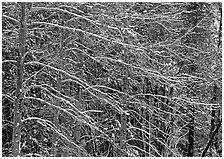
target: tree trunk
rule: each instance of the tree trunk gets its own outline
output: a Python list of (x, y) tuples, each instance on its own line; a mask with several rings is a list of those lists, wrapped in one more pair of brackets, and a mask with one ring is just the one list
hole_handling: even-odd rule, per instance
[[(121, 116), (121, 121), (120, 136), (120, 146), (121, 150), (125, 150), (126, 148), (126, 144), (127, 128), (127, 118), (126, 114), (122, 113)], [(126, 77), (124, 77), (123, 80), (124, 81), (123, 90), (124, 93), (128, 93), (128, 89), (129, 85), (128, 78)], [(125, 108), (127, 105), (127, 95), (125, 95), (123, 102), (123, 110), (125, 110)], [(121, 156), (123, 156), (123, 153), (121, 153)]]
[[(145, 109), (143, 108), (138, 109), (140, 110), (139, 113), (141, 115), (139, 121), (140, 121), (142, 122), (141, 129), (145, 131), (146, 131), (145, 128), (146, 124), (145, 119)], [(145, 134), (146, 133), (142, 132), (141, 133), (143, 144), (143, 149), (145, 152), (143, 153), (143, 157), (146, 157), (147, 155), (146, 151), (147, 153), (146, 143), (145, 143), (146, 141)], [(142, 92), (143, 94), (146, 93), (145, 82), (143, 77), (142, 79), (142, 83), (141, 81), (142, 88)]]
[[(73, 131), (74, 135), (74, 139), (75, 139), (77, 143), (80, 143), (81, 133), (81, 123), (78, 121), (76, 121), (75, 126), (74, 133)], [(83, 55), (80, 51), (78, 54), (78, 58), (80, 63), (80, 80), (84, 81), (84, 62)], [(83, 97), (83, 93), (82, 88), (83, 90), (82, 86), (79, 86), (79, 94), (78, 98), (79, 102), (78, 108), (81, 112), (83, 108), (84, 110), (85, 108), (84, 109)], [(81, 44), (84, 38), (84, 36), (81, 32), (79, 35), (80, 39), (80, 41)], [(81, 152), (79, 149), (77, 153), (79, 157), (81, 156)]]
[(190, 113), (193, 113), (189, 115), (190, 119), (190, 121), (188, 125), (189, 126), (188, 139), (188, 149), (187, 156), (189, 157), (193, 157), (194, 153), (194, 105), (192, 109), (192, 111), (190, 108)]
[(206, 146), (206, 147), (203, 152), (201, 156), (201, 157), (205, 157), (206, 154), (209, 147), (210, 147), (215, 136), (218, 132), (219, 128), (221, 127), (222, 121), (220, 121), (215, 130), (212, 134), (207, 145)]
[[(151, 131), (152, 133), (151, 128), (151, 117), (149, 112), (148, 114), (148, 135), (149, 133), (148, 138), (148, 150), (145, 152), (148, 152), (150, 158), (151, 149), (151, 145), (150, 147), (151, 143)], [(149, 88), (153, 89), (152, 88), (151, 84), (148, 78), (145, 78), (145, 83), (144, 88), (145, 86), (144, 90), (145, 92), (143, 93), (147, 94), (151, 93)], [(149, 99), (150, 97), (151, 96), (147, 95), (144, 97), (146, 98), (146, 102), (148, 106), (147, 110), (149, 110), (150, 108), (150, 103)], [(147, 119), (147, 114), (146, 116), (147, 111), (145, 113), (145, 119)], [(147, 157), (147, 154), (146, 155)]]
[[(139, 121), (142, 121), (141, 129), (145, 131), (146, 131), (145, 128), (146, 124), (145, 119), (145, 111), (143, 107), (142, 109), (141, 107), (139, 115), (140, 113), (141, 116), (141, 120)], [(145, 133), (143, 132), (141, 132), (142, 139), (141, 139), (143, 142), (143, 150), (146, 152), (143, 153), (143, 157), (146, 157), (147, 155), (146, 151), (147, 152), (146, 144), (145, 141), (146, 143)]]
[[(160, 97), (159, 100), (159, 108), (163, 111), (169, 111), (166, 108), (165, 99), (164, 97)], [(165, 85), (163, 86), (159, 86), (158, 93), (159, 95), (166, 96), (166, 87)], [(165, 125), (166, 126), (164, 121), (160, 121), (160, 124), (159, 125), (161, 130), (165, 132), (166, 131), (165, 127), (166, 129)], [(161, 145), (160, 150), (162, 155), (165, 156), (166, 154), (166, 147), (163, 145)], [(164, 143), (166, 143), (166, 139), (165, 135), (161, 132), (158, 132), (159, 136), (161, 136), (160, 138), (162, 139)], [(159, 114), (163, 117), (162, 118), (166, 119), (166, 113), (162, 112)]]
[[(57, 156), (57, 133), (53, 132), (52, 143), (52, 156), (55, 157)], [(58, 126), (58, 122), (59, 110), (55, 110), (54, 117), (54, 124), (56, 128)]]
[[(212, 107), (211, 114), (212, 118), (211, 121), (210, 136), (210, 138), (213, 132), (215, 127), (215, 123), (216, 113), (215, 107)], [(213, 103), (213, 105), (216, 101), (216, 93), (217, 89), (216, 85), (214, 85), (213, 90), (213, 97), (211, 103)]]
[(121, 116), (121, 128), (120, 133), (121, 131), (120, 144), (120, 148), (122, 149), (126, 149), (126, 138), (127, 132), (126, 134), (127, 129), (126, 124), (127, 126), (127, 116), (123, 113)]
[(219, 39), (218, 44), (218, 48), (221, 48), (222, 46), (222, 3), (219, 3), (219, 7), (220, 17), (219, 32)]
[[(63, 59), (64, 47), (64, 39), (65, 39), (64, 35), (64, 31), (65, 30), (61, 29), (60, 42), (60, 48), (58, 58), (59, 56), (59, 60), (61, 60)], [(55, 158), (57, 155), (57, 147), (56, 149), (57, 141), (57, 133), (53, 132), (52, 145), (52, 153)], [(54, 115), (54, 123), (55, 127), (58, 127), (59, 123), (59, 119), (57, 118), (59, 118), (60, 110), (57, 110), (56, 108)], [(62, 86), (61, 82), (62, 78), (60, 72), (57, 76), (57, 91), (60, 92), (62, 91), (61, 86), (62, 88), (61, 84)], [(61, 23), (62, 27), (64, 24), (64, 16), (62, 12)], [(59, 106), (60, 106), (60, 99), (57, 99), (56, 101), (56, 105)], [(63, 62), (59, 64), (59, 65), (61, 64), (61, 66), (59, 67), (63, 68), (64, 64), (63, 61), (60, 62)], [(60, 97), (60, 94), (58, 94), (58, 97)]]
[(14, 111), (13, 130), (12, 149), (12, 154), (14, 157), (18, 157), (20, 154), (20, 148), (21, 130), (21, 117), (20, 106), (22, 97), (22, 93), (23, 87), (22, 88), (23, 77), (23, 73), (24, 69), (23, 66), (23, 62), (22, 58), (25, 53), (26, 49), (25, 50), (26, 32), (26, 13), (25, 11), (26, 7), (26, 3), (21, 3), (21, 16), (20, 21), (19, 40), (19, 52), (17, 62), (17, 77), (16, 98), (14, 107)]
[[(53, 132), (52, 143), (52, 156), (56, 157), (57, 155), (57, 133), (55, 132)], [(59, 120), (58, 117), (59, 119), (60, 110), (55, 109), (54, 116), (54, 124), (56, 128), (57, 128), (59, 124)], [(60, 75), (58, 75), (57, 84), (57, 89), (60, 93), (61, 91), (61, 80)], [(58, 105), (60, 105), (60, 101), (58, 98), (56, 101), (56, 105), (60, 106)]]
[[(217, 111), (215, 107), (212, 107), (211, 115), (212, 117), (211, 121), (210, 136), (209, 134), (210, 138), (211, 138), (213, 134), (215, 127), (219, 124), (218, 122), (220, 114), (220, 110)], [(213, 91), (213, 97), (211, 102), (212, 104), (216, 104), (217, 103), (218, 93), (218, 88), (216, 84), (214, 84)], [(213, 143), (211, 143), (211, 147), (213, 144), (216, 150), (216, 152), (218, 151), (219, 147), (218, 138), (218, 134), (215, 134), (213, 141)]]
[[(174, 129), (173, 125), (175, 120), (175, 115), (172, 115), (177, 113), (176, 112), (175, 106), (172, 102), (171, 97), (172, 99), (173, 95), (174, 88), (172, 87), (171, 86), (168, 92), (167, 97), (170, 99), (167, 99), (165, 103), (166, 103), (166, 106), (168, 106), (167, 111), (171, 113), (170, 115), (168, 115), (167, 119), (169, 122), (166, 128), (165, 132), (170, 135), (171, 133), (172, 135), (174, 131), (173, 129)], [(166, 138), (166, 143), (169, 143), (170, 147), (174, 149), (175, 147), (175, 145), (172, 141), (171, 143), (172, 139), (173, 138), (174, 138), (173, 134), (172, 137), (171, 139), (168, 135)], [(170, 157), (172, 156), (172, 152), (166, 148), (166, 156), (163, 157)]]

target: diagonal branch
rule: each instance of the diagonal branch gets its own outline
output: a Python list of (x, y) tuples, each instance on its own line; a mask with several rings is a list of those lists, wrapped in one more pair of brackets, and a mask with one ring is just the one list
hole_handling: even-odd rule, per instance
[(201, 157), (205, 157), (206, 154), (208, 149), (212, 143), (213, 140), (215, 136), (218, 132), (219, 128), (221, 127), (222, 121), (220, 121), (212, 135), (208, 143), (207, 144), (207, 145), (202, 154)]
[(13, 18), (6, 15), (2, 15), (3, 18), (6, 18), (11, 20), (12, 21), (16, 23), (16, 25), (20, 26), (20, 22), (17, 20)]

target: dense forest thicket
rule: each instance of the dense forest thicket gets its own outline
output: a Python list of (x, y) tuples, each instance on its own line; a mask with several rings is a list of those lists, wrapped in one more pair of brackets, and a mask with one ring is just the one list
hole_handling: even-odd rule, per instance
[(222, 113), (221, 109), (222, 101), (222, 3), (154, 3), (144, 2), (110, 3), (96, 2), (74, 3), (32, 2), (9, 3), (3, 2), (2, 7), (2, 156), (98, 156), (171, 157), (222, 156)]

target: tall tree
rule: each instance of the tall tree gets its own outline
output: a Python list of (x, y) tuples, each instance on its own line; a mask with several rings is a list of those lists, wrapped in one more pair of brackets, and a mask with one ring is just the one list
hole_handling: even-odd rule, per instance
[(23, 56), (25, 55), (26, 51), (26, 3), (20, 3), (20, 8), (21, 6), (20, 13), (20, 20), (19, 39), (19, 49), (17, 60), (17, 79), (16, 94), (16, 98), (14, 106), (14, 111), (13, 130), (13, 134), (12, 145), (13, 145), (12, 150), (12, 154), (15, 158), (16, 157), (20, 156), (21, 132), (21, 123), (22, 125), (21, 118), (21, 100), (23, 96), (23, 85), (22, 87), (23, 79), (24, 66), (23, 63)]

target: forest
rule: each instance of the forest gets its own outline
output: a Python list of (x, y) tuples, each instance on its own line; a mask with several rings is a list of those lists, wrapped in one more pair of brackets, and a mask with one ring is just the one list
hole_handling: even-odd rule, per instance
[(2, 145), (2, 157), (134, 157), (222, 157), (222, 12), (222, 2), (164, 2), (158, 3), (142, 2), (18, 2), (2, 2)]

